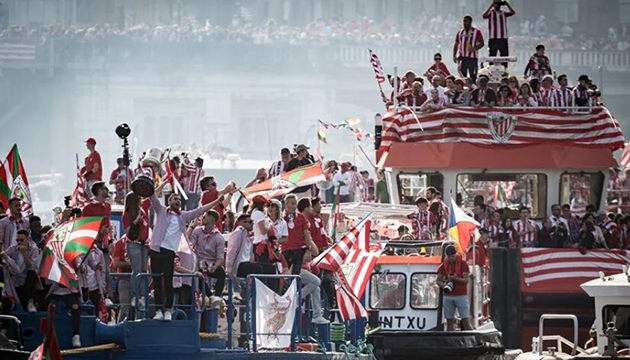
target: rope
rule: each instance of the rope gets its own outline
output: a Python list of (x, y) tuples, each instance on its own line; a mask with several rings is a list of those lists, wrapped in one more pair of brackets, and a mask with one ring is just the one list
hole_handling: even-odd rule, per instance
[(107, 344), (99, 345), (95, 346), (85, 347), (73, 349), (62, 350), (61, 353), (62, 356), (70, 355), (74, 355), (100, 351), (113, 349), (117, 347), (118, 345), (114, 343), (109, 343)]
[(210, 333), (200, 332), (199, 335), (201, 339), (211, 339), (220, 338), (220, 334), (218, 333)]

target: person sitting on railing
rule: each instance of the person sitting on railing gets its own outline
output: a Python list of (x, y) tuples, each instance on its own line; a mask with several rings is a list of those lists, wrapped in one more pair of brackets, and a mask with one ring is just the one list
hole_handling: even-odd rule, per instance
[(471, 105), (477, 107), (490, 107), (495, 106), (496, 102), (496, 94), (494, 90), (488, 86), (489, 80), (488, 76), (480, 76), (478, 82), (478, 88), (473, 91), (472, 90)]
[(425, 101), (420, 108), (420, 111), (425, 112), (431, 112), (440, 110), (446, 107), (446, 101), (444, 97), (439, 95), (439, 89), (430, 89), (430, 98)]
[(530, 58), (525, 68), (524, 75), (526, 78), (532, 76), (541, 79), (546, 75), (552, 74), (549, 58), (545, 54), (545, 46), (541, 44), (536, 46), (536, 51)]
[(513, 96), (512, 98), (511, 95), (511, 91), (508, 85), (503, 85), (499, 88), (498, 93), (497, 102), (497, 106), (502, 107), (510, 107), (514, 106)]
[(302, 296), (303, 299), (310, 295), (312, 311), (312, 322), (315, 324), (327, 324), (330, 322), (323, 315), (323, 311), (321, 303), (321, 295), (320, 286), (322, 282), (319, 277), (320, 269), (311, 262), (313, 258), (310, 250), (307, 250), (304, 255), (304, 259), (302, 265), (299, 275), (303, 285)]
[(532, 95), (532, 91), (530, 85), (527, 83), (523, 83), (520, 88), (519, 96), (518, 97), (515, 106), (520, 107), (537, 107), (538, 104)]
[(454, 105), (468, 106), (470, 103), (471, 93), (469, 89), (465, 87), (465, 82), (462, 78), (458, 78), (454, 80), (454, 89), (450, 97), (450, 103)]
[(552, 94), (555, 90), (555, 87), (553, 86), (554, 82), (553, 76), (549, 75), (545, 75), (542, 80), (542, 87), (540, 88), (541, 100), (539, 102), (539, 106), (543, 106), (545, 107), (550, 106), (550, 99)]
[(434, 76), (438, 75), (445, 78), (451, 75), (446, 65), (442, 60), (442, 56), (439, 52), (434, 55), (434, 62), (427, 70), (424, 75), (428, 80), (432, 80)]
[(574, 103), (573, 98), (573, 92), (568, 86), (568, 79), (567, 75), (563, 74), (558, 77), (558, 81), (559, 87), (554, 90), (553, 91), (550, 97), (549, 105), (552, 107), (573, 107)]

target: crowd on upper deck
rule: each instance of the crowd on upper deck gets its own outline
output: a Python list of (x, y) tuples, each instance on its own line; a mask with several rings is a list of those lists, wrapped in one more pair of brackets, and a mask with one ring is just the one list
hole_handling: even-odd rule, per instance
[[(409, 46), (434, 49), (441, 49), (451, 43), (453, 34), (458, 30), (459, 19), (453, 14), (432, 16), (424, 14), (420, 16), (414, 21), (399, 23), (386, 20), (379, 22), (366, 17), (350, 19), (334, 18), (330, 20), (319, 19), (302, 26), (290, 26), (270, 18), (262, 24), (256, 24), (249, 20), (236, 15), (230, 25), (223, 26), (190, 18), (178, 23), (168, 23), (152, 26), (145, 24), (135, 24), (124, 28), (111, 24), (76, 25), (11, 26), (6, 29), (0, 29), (0, 40), (30, 40), (42, 42), (52, 39), (67, 39), (88, 42), (113, 41), (231, 43), (315, 45), (340, 44), (344, 45), (395, 46)], [(558, 21), (549, 22), (543, 16), (535, 22), (523, 21), (510, 27), (512, 33), (511, 40), (518, 48), (528, 48), (544, 41), (550, 50), (615, 50), (624, 51), (630, 49), (630, 35), (627, 27), (610, 28), (607, 35), (603, 37), (595, 37), (588, 33), (576, 34), (569, 24), (560, 25)], [(487, 24), (480, 24), (480, 29), (487, 33)]]

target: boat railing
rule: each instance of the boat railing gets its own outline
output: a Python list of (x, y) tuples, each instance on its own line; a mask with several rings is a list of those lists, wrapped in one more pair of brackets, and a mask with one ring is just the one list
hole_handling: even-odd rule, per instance
[[(163, 274), (147, 273), (136, 274), (136, 280), (134, 284), (134, 291), (136, 295), (143, 294), (144, 298), (146, 299), (144, 307), (140, 307), (138, 301), (136, 302), (134, 310), (139, 313), (144, 315), (144, 319), (149, 319), (150, 311), (150, 307), (157, 307), (163, 305), (155, 302), (152, 304), (149, 300), (149, 279), (158, 278)], [(189, 308), (192, 310), (192, 314), (195, 320), (198, 319), (198, 316), (205, 311), (206, 301), (201, 301), (200, 307), (196, 310), (196, 291), (191, 291), (191, 298), (190, 305), (178, 305), (178, 308)], [(172, 277), (188, 278), (192, 279), (191, 289), (200, 289), (201, 293), (205, 295), (205, 281), (201, 281), (200, 288), (197, 282), (198, 278), (197, 274), (180, 274), (174, 273)], [(113, 278), (117, 277), (122, 278), (128, 277), (131, 279), (131, 273), (109, 273)], [(143, 291), (141, 293), (141, 283)]]
[[(556, 348), (557, 352), (562, 350), (562, 345), (564, 345), (572, 348), (571, 356), (575, 356), (578, 352), (581, 354), (586, 354), (585, 350), (580, 348), (578, 345), (578, 320), (577, 316), (570, 314), (542, 314), (539, 320), (539, 330), (538, 337), (534, 337), (532, 341), (532, 350), (536, 352), (539, 356), (543, 354), (543, 341), (556, 341), (557, 346)], [(559, 335), (550, 335), (544, 336), (544, 324), (545, 320), (571, 320), (573, 323), (573, 343)]]
[[(463, 110), (473, 110), (486, 109), (490, 113), (494, 111), (519, 112), (530, 112), (533, 110), (548, 110), (569, 113), (589, 113), (596, 109), (604, 108), (601, 106), (597, 106), (590, 104), (587, 106), (556, 106), (530, 107), (508, 106), (478, 107), (448, 104), (444, 106), (444, 109), (453, 108)], [(409, 107), (398, 103), (397, 107), (413, 111), (416, 115), (425, 114), (429, 114), (435, 111), (422, 111), (420, 106)]]

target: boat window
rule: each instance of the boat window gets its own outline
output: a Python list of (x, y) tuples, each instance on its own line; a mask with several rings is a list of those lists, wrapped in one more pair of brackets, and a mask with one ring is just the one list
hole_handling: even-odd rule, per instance
[[(600, 171), (596, 173), (566, 173), (561, 175), (560, 204), (569, 204), (573, 213), (585, 213), (586, 205), (593, 204), (598, 207), (600, 203), (603, 188), (604, 176)], [(614, 193), (609, 195), (614, 196)]]
[(603, 313), (603, 327), (602, 331), (605, 333), (607, 328), (610, 326), (614, 326), (616, 336), (626, 339), (630, 339), (630, 305), (608, 305), (603, 307), (602, 311)]
[(375, 273), (371, 276), (370, 287), (370, 307), (373, 309), (397, 310), (404, 309), (406, 300), (405, 298), (406, 288), (406, 275), (403, 273)]
[(607, 183), (607, 187), (606, 210), (612, 212), (628, 213), (630, 210), (630, 190), (628, 187), (628, 180), (630, 180), (630, 170), (626, 170), (625, 175), (615, 170), (609, 170), (609, 178)]
[(480, 174), (458, 174), (457, 179), (457, 200), (463, 208), (474, 210), (474, 197), (483, 196), (485, 204), (496, 209), (506, 209), (507, 216), (517, 219), (519, 207), (524, 206), (531, 209), (531, 217), (536, 218), (546, 217), (547, 178), (546, 174), (509, 174), (484, 173)]
[(424, 195), (424, 192), (427, 187), (431, 186), (435, 187), (438, 191), (442, 191), (443, 187), (443, 175), (440, 173), (423, 173), (417, 172), (415, 173), (399, 173), (397, 176), (397, 181), (400, 199), (399, 200), (401, 204), (414, 204), (414, 200), (419, 194)]
[(437, 274), (432, 273), (430, 274), (414, 273), (411, 277), (411, 300), (411, 307), (414, 309), (437, 309), (439, 301), (439, 287), (436, 282), (437, 278)]

